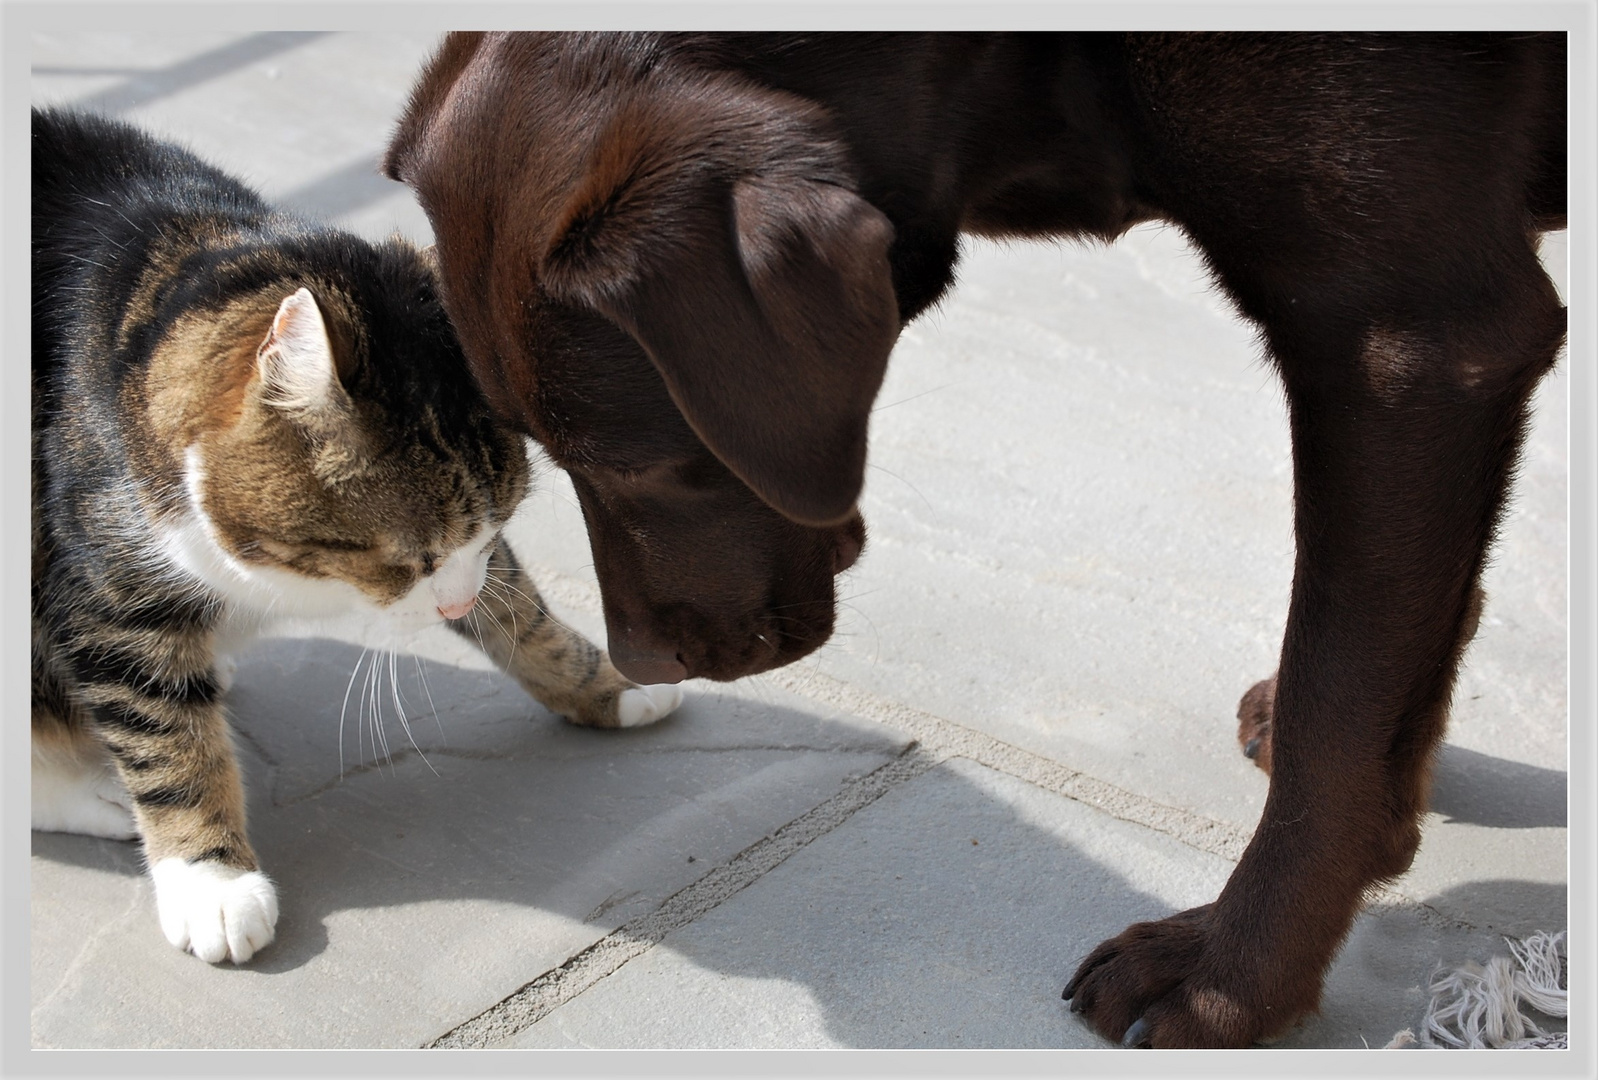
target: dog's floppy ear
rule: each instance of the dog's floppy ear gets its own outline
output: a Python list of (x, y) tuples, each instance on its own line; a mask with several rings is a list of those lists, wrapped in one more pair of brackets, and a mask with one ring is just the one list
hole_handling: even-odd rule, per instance
[(800, 176), (697, 177), (692, 184), (664, 182), (657, 173), (629, 168), (616, 184), (597, 174), (572, 200), (543, 264), (543, 286), (557, 299), (589, 305), (630, 333), (649, 354), (685, 419), (719, 459), (769, 505), (800, 524), (831, 525), (848, 518), (863, 486), (869, 415), (900, 326), (887, 255), (894, 231), (886, 217), (846, 187)]

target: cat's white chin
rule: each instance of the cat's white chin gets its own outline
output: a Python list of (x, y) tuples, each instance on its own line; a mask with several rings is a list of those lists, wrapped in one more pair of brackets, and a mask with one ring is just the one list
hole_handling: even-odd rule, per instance
[(151, 867), (161, 928), (169, 941), (177, 948), (187, 950), (211, 964), (231, 959), (236, 965), (247, 961), (274, 939), (278, 908), (275, 885), (260, 871), (245, 871), (212, 862), (189, 863), (179, 857), (161, 859)]

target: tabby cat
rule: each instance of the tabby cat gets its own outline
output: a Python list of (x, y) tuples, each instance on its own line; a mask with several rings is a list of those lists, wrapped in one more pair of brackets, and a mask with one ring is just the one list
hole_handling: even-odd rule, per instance
[[(243, 794), (225, 717), (217, 659), (276, 617), (370, 610), (410, 628), (444, 621), (465, 635), (473, 605), (516, 633), (482, 635), (479, 644), (539, 702), (578, 723), (603, 727), (650, 723), (680, 703), (677, 687), (638, 688), (616, 672), (599, 649), (548, 617), (498, 534), (529, 486), (525, 444), (492, 423), (441, 308), (425, 256), (398, 240), (377, 247), (347, 234), (312, 227), (270, 208), (250, 189), (188, 153), (117, 122), (72, 112), (32, 112), (32, 636), (33, 827), (142, 840), (165, 936), (205, 960), (244, 962), (273, 939), (278, 900), (247, 839)], [(504, 586), (478, 592), (492, 573)]]

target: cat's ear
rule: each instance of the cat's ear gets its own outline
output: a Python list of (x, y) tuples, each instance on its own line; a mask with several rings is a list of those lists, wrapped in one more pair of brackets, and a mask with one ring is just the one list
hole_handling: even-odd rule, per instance
[(331, 342), (320, 310), (313, 295), (307, 288), (302, 287), (282, 301), (267, 334), (257, 350), (257, 362), (264, 389), (264, 400), (276, 407), (301, 415), (312, 415), (347, 404), (348, 399), (339, 379)]

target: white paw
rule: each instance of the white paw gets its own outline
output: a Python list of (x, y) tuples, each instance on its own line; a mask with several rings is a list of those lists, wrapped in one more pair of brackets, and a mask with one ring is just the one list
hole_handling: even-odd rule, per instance
[(683, 697), (681, 686), (676, 684), (659, 684), (624, 690), (619, 697), (617, 706), (618, 726), (625, 728), (645, 725), (656, 721), (671, 713), (681, 704)]
[(31, 789), (32, 828), (39, 831), (72, 833), (121, 840), (131, 839), (139, 835), (131, 809), (131, 800), (109, 762), (36, 753), (32, 755)]
[(189, 863), (174, 857), (160, 860), (151, 869), (162, 931), (172, 944), (214, 964), (229, 958), (236, 964), (243, 963), (273, 940), (279, 911), (273, 883), (260, 871), (245, 871), (212, 862)]

